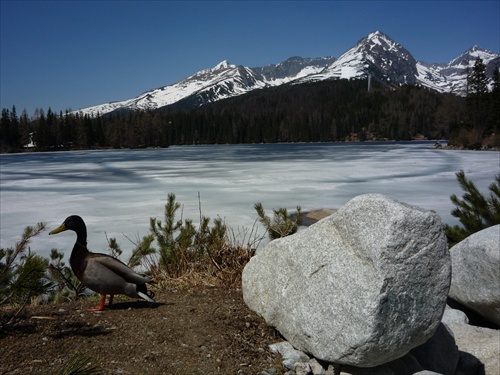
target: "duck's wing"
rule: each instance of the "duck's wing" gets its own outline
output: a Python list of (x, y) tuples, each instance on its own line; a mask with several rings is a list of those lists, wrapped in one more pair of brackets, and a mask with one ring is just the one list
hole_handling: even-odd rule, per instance
[(111, 271), (120, 276), (128, 282), (136, 284), (143, 284), (148, 283), (152, 281), (150, 278), (140, 275), (135, 272), (129, 267), (119, 260), (115, 258), (105, 254), (91, 253), (87, 261), (96, 262), (107, 268)]

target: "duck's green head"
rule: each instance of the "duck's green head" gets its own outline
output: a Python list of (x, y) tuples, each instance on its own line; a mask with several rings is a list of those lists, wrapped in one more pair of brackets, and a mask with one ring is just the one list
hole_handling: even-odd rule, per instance
[(80, 216), (74, 215), (72, 215), (65, 219), (65, 221), (57, 228), (48, 233), (50, 234), (49, 235), (55, 234), (68, 230), (72, 230), (78, 233), (86, 232), (86, 228), (85, 224), (83, 220)]

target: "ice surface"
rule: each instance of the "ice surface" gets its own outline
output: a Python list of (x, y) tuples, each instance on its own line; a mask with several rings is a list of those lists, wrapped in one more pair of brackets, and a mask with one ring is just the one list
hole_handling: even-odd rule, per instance
[[(82, 216), (87, 224), (89, 237), (89, 248), (94, 251), (107, 252), (107, 237), (116, 237), (127, 256), (134, 246), (126, 237), (134, 241), (149, 233), (149, 217), (163, 218), (163, 210), (169, 193), (174, 193), (181, 204), (183, 218), (190, 218), (196, 223), (200, 220), (198, 194), (200, 194), (202, 214), (213, 219), (219, 216), (237, 232), (244, 228), (251, 229), (258, 217), (252, 205), (259, 201), (270, 214), (273, 208), (285, 207), (293, 212), (298, 204), (305, 210), (340, 207), (357, 195), (367, 193), (381, 193), (410, 204), (436, 211), (447, 224), (459, 224), (450, 214), (453, 206), (449, 198), (451, 194), (463, 195), (454, 175), (461, 169), (485, 194), (499, 171), (500, 152), (436, 150), (432, 142), (390, 143), (288, 144), (256, 145), (176, 146), (165, 149), (62, 152), (52, 153), (6, 154), (0, 156), (0, 214), (1, 247), (12, 247), (26, 226), (42, 221), (47, 223), (49, 230), (55, 228), (69, 215), (76, 214)], [(31, 250), (46, 256), (55, 248), (69, 255), (75, 239), (73, 232), (66, 232), (50, 237), (47, 231), (32, 241)]]

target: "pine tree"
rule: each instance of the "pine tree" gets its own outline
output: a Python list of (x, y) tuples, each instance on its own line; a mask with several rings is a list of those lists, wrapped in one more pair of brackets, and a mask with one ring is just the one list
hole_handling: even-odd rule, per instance
[(500, 67), (496, 67), (496, 68), (494, 71), (492, 76), (493, 84), (492, 92), (497, 95), (500, 94)]
[(493, 85), (491, 95), (491, 101), (490, 105), (491, 109), (490, 112), (492, 128), (496, 138), (495, 143), (491, 146), (500, 147), (500, 86), (500, 69), (498, 66), (494, 72), (492, 77), (493, 81)]
[(256, 203), (254, 207), (259, 217), (260, 222), (264, 226), (268, 233), (270, 240), (285, 237), (296, 233), (302, 222), (301, 213), (301, 206), (296, 207), (297, 211), (295, 215), (289, 215), (286, 208), (273, 209), (274, 216), (272, 221), (265, 213), (262, 203)]
[(463, 227), (457, 225), (452, 227), (448, 225), (445, 226), (445, 230), (448, 241), (450, 247), (456, 244), (472, 234), (494, 225), (500, 224), (500, 174), (497, 175), (494, 182), (489, 186), (490, 193), (490, 197), (486, 197), (481, 194), (473, 182), (469, 180), (465, 177), (465, 173), (461, 170), (456, 174), (458, 182), (461, 187), (465, 192), (461, 200), (454, 193), (450, 198), (452, 202), (456, 207), (450, 212), (453, 216), (458, 218)]
[(1, 131), (0, 145), (4, 150), (8, 150), (12, 149), (17, 150), (20, 146), (20, 138), (19, 121), (17, 115), (15, 106), (13, 106), (11, 112), (7, 109), (2, 109), (2, 112), (0, 122), (0, 133)]
[(477, 58), (475, 63), (470, 73), (469, 80), (469, 96), (476, 96), (480, 97), (488, 93), (488, 78), (486, 74), (486, 67), (483, 62), (482, 58)]
[(52, 249), (50, 256), (50, 263), (48, 267), (48, 276), (54, 287), (48, 297), (50, 302), (57, 302), (66, 299), (76, 299), (85, 295), (86, 286), (81, 283), (73, 272), (70, 267), (65, 265), (66, 264), (62, 261), (64, 254), (56, 250), (58, 249)]
[[(20, 241), (16, 243), (13, 248), (0, 248), (0, 306), (3, 304), (14, 304), (20, 306), (15, 316), (34, 298), (44, 294), (48, 292), (53, 284), (46, 278), (46, 272), (48, 265), (48, 261), (40, 256), (33, 254), (29, 251), (29, 245), (32, 239), (41, 233), (45, 228), (45, 223), (39, 223), (34, 227), (30, 226), (26, 227)], [(8, 324), (12, 319), (6, 322), (0, 314), (0, 329), (3, 324)]]
[(0, 147), (3, 149), (9, 149), (10, 145), (10, 131), (11, 123), (10, 114), (9, 110), (4, 108), (1, 113), (0, 124)]
[(24, 110), (23, 111), (20, 118), (20, 140), (21, 146), (25, 146), (31, 143), (32, 142), (31, 138), (30, 123), (27, 112), (28, 111)]
[(40, 112), (40, 114), (36, 121), (36, 125), (34, 133), (34, 142), (37, 150), (42, 151), (46, 150), (49, 146), (49, 130), (47, 124), (46, 118), (44, 112)]
[(20, 147), (20, 136), (19, 121), (17, 115), (15, 106), (13, 106), (12, 109), (11, 113), (10, 130), (10, 143), (12, 147), (16, 148), (16, 149)]
[(467, 109), (473, 137), (472, 144), (466, 145), (470, 148), (480, 148), (482, 140), (488, 127), (487, 121), (488, 115), (488, 78), (486, 74), (486, 67), (481, 58), (478, 57), (468, 77)]

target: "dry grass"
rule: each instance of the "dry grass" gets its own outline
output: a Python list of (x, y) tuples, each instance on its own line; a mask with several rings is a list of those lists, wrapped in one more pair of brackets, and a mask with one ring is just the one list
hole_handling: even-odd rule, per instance
[(237, 232), (230, 228), (227, 229), (225, 241), (212, 247), (201, 255), (197, 254), (191, 257), (185, 254), (183, 261), (178, 263), (175, 274), (170, 274), (160, 267), (158, 261), (150, 265), (150, 270), (154, 280), (158, 289), (164, 290), (170, 287), (181, 287), (210, 286), (236, 288), (241, 287), (241, 277), (244, 267), (255, 253), (264, 237), (257, 234), (256, 222), (251, 230), (241, 230)]

